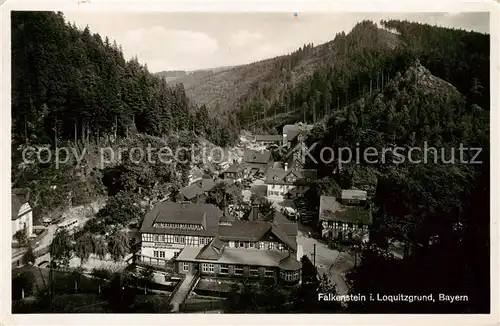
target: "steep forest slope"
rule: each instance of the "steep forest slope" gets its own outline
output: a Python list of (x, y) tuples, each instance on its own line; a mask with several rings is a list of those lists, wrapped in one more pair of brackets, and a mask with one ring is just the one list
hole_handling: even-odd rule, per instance
[(358, 38), (362, 38), (363, 46), (392, 49), (400, 42), (395, 35), (387, 31), (374, 28), (372, 23), (364, 22), (355, 27), (351, 33), (346, 37), (345, 33), (339, 33), (334, 40), (315, 47), (311, 44), (307, 44), (291, 54), (236, 67), (221, 71), (216, 71), (200, 78), (180, 78), (175, 81), (184, 84), (188, 96), (200, 105), (204, 104), (212, 108), (219, 107), (224, 111), (233, 111), (243, 107), (255, 101), (267, 101), (271, 103), (280, 97), (285, 90), (293, 88), (309, 77), (316, 71), (336, 62), (349, 53), (352, 45)]

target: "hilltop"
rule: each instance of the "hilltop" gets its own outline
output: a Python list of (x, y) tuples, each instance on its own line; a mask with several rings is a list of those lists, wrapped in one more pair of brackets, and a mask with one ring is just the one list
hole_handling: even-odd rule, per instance
[[(272, 102), (276, 100), (287, 90), (295, 88), (303, 81), (312, 76), (314, 72), (336, 63), (343, 57), (348, 56), (350, 52), (349, 46), (357, 42), (363, 43), (367, 47), (394, 49), (400, 42), (397, 35), (386, 30), (378, 28), (371, 22), (366, 21), (356, 25), (347, 36), (343, 33), (339, 33), (332, 41), (316, 46), (306, 44), (293, 53), (240, 66), (198, 71), (175, 79), (175, 83), (183, 83), (188, 96), (198, 105), (206, 105), (212, 109), (218, 106), (224, 111), (235, 111), (256, 100), (266, 100)], [(167, 73), (159, 73), (159, 75), (171, 78)]]

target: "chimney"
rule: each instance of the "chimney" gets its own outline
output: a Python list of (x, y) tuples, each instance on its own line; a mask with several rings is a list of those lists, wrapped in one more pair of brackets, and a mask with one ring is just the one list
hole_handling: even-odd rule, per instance
[(288, 163), (285, 163), (284, 166), (284, 170), (287, 171), (288, 167)]

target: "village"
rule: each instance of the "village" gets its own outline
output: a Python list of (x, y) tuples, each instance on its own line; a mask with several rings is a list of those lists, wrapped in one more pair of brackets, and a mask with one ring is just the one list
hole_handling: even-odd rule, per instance
[[(300, 150), (312, 126), (300, 124), (284, 125), (282, 135), (270, 135), (242, 136), (238, 145), (231, 150), (231, 154), (213, 170), (193, 168), (188, 185), (180, 189), (175, 201), (164, 200), (152, 205), (152, 209), (146, 213), (133, 237), (139, 239), (122, 261), (92, 256), (83, 265), (76, 256), (71, 259), (70, 266), (90, 271), (94, 268), (108, 269), (116, 272), (131, 267), (150, 270), (152, 282), (166, 286), (175, 312), (192, 303), (213, 299), (217, 301), (226, 293), (230, 292), (235, 281), (243, 279), (271, 281), (294, 287), (302, 282), (302, 265), (305, 258), (316, 268), (318, 279), (325, 275), (334, 285), (338, 294), (347, 295), (350, 291), (343, 275), (359, 260), (355, 250), (343, 250), (332, 245), (332, 240), (349, 243), (351, 247), (368, 242), (371, 215), (368, 192), (357, 189), (343, 189), (340, 198), (321, 196), (318, 211), (312, 211), (304, 202), (304, 196), (317, 178), (317, 170), (304, 168), (305, 160)], [(33, 226), (33, 217), (29, 202), (29, 189), (13, 189), (12, 197), (13, 268), (22, 267), (25, 250), (17, 244), (20, 232), (24, 232), (35, 246), (35, 265), (41, 268), (50, 266), (49, 246), (55, 233), (62, 228), (69, 230), (78, 229), (98, 211), (99, 207), (81, 208), (78, 215), (57, 221), (44, 220), (45, 226)], [(205, 203), (205, 198), (214, 191), (222, 191), (223, 197), (218, 205)]]

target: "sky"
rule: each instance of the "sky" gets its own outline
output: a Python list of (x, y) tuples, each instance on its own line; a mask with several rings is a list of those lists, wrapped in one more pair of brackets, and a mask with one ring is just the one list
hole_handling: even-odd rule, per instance
[(88, 25), (91, 31), (116, 42), (121, 45), (126, 59), (136, 56), (141, 64), (147, 64), (150, 71), (155, 72), (167, 70), (192, 70), (245, 64), (289, 53), (308, 43), (319, 44), (332, 40), (337, 32), (349, 32), (357, 22), (367, 19), (377, 22), (383, 19), (405, 19), (429, 24), (477, 31), (483, 33), (489, 33), (489, 13), (380, 13), (298, 13), (296, 18), (292, 13), (148, 13), (133, 13), (64, 11), (67, 20), (82, 28)]

